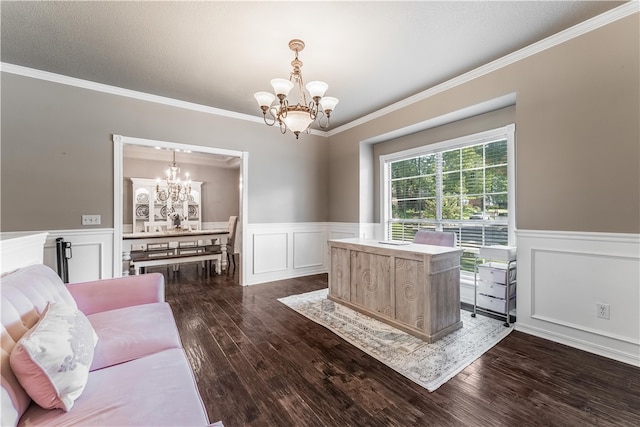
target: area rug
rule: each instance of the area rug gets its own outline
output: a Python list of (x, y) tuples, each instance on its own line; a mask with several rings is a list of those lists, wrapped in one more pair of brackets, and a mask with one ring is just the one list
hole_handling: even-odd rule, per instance
[(430, 344), (384, 323), (327, 299), (327, 288), (312, 292), (281, 298), (279, 301), (317, 323), (323, 326), (399, 373), (432, 392), (460, 372), (510, 333), (514, 326), (506, 328), (502, 321), (479, 315), (473, 318), (468, 311), (460, 310), (463, 327)]

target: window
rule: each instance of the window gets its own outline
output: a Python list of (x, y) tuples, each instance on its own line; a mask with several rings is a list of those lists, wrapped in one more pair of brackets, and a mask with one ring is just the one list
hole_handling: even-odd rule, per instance
[[(513, 156), (514, 127), (511, 126), (381, 157), (383, 184), (383, 216), (387, 238), (393, 240), (412, 241), (418, 229), (429, 229), (439, 231), (452, 231), (456, 233), (458, 245), (464, 249), (473, 249), (482, 245), (513, 244), (515, 198), (512, 194), (514, 185)], [(472, 263), (463, 259), (463, 270), (473, 271)]]

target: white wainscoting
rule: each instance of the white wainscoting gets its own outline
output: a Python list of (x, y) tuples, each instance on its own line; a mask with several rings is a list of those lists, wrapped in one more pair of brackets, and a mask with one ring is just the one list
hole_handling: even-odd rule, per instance
[(57, 271), (56, 246), (56, 239), (61, 237), (67, 242), (71, 242), (72, 258), (68, 259), (69, 282), (74, 283), (109, 278), (113, 277), (113, 241), (114, 233), (113, 229), (93, 229), (89, 230), (59, 230), (49, 231), (44, 250), (44, 263)]
[(248, 224), (246, 232), (246, 250), (242, 251), (246, 264), (246, 271), (245, 284), (250, 285), (272, 281), (328, 272), (328, 252), (327, 239), (358, 237), (360, 230), (359, 224), (345, 223), (278, 223), (276, 224)]
[[(354, 238), (361, 236), (361, 225), (356, 223), (327, 223), (323, 224), (326, 229), (328, 233), (328, 239)], [(327, 248), (327, 253), (328, 251), (328, 245)]]
[[(519, 230), (517, 234), (518, 248), (517, 318), (516, 329), (534, 335), (640, 367), (640, 236), (636, 234), (593, 233)], [(596, 304), (607, 304), (610, 308), (610, 319), (597, 318)]]
[(22, 232), (12, 233), (0, 233), (0, 274), (6, 273), (35, 264), (42, 264), (44, 252), (43, 249), (47, 236), (46, 232), (27, 233)]
[(290, 241), (293, 234), (283, 230), (279, 232), (275, 231), (270, 232), (266, 231), (253, 234), (252, 239), (253, 253), (252, 272), (257, 275), (270, 273), (287, 271), (292, 263), (290, 260), (292, 253), (289, 249), (292, 245)]
[(324, 265), (323, 242), (324, 242), (326, 233), (322, 231), (314, 230), (316, 231), (299, 231), (293, 232), (293, 269), (299, 269), (317, 267), (321, 267)]
[[(42, 262), (57, 271), (56, 239), (62, 237), (64, 241), (71, 243), (72, 258), (68, 259), (69, 283), (75, 283), (113, 277), (113, 245), (114, 229), (78, 229), (76, 230), (49, 230), (44, 245), (44, 250)], [(3, 236), (44, 233), (41, 231), (30, 231), (28, 232), (3, 232)]]
[[(517, 330), (640, 367), (640, 234), (593, 233), (519, 230), (517, 234), (518, 250)], [(279, 223), (275, 224), (247, 224), (244, 255), (247, 273), (245, 283), (249, 285), (328, 272), (328, 239), (363, 237), (380, 238), (378, 224), (336, 223)], [(93, 229), (88, 230), (60, 230), (48, 231), (44, 252), (44, 263), (56, 270), (56, 238), (61, 237), (72, 244), (73, 257), (69, 261), (69, 276), (71, 283), (112, 277), (114, 229)], [(601, 319), (596, 316), (596, 304), (608, 304), (610, 308), (610, 319)], [(473, 298), (465, 293), (463, 300)], [(36, 233), (40, 231), (14, 233)]]

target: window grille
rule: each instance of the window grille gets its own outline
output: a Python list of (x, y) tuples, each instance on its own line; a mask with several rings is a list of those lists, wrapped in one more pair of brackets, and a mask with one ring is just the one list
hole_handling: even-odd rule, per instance
[[(513, 239), (513, 212), (515, 204), (512, 194), (513, 186), (513, 126), (499, 130), (420, 148), (382, 158), (385, 194), (383, 212), (387, 239), (411, 242), (419, 229), (455, 232), (459, 247), (473, 251), (483, 245), (508, 245)], [(471, 268), (463, 259), (463, 271)]]

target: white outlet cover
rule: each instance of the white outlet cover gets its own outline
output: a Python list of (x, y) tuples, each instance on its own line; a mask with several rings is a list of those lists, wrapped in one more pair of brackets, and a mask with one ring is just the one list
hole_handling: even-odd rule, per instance
[(82, 215), (82, 225), (100, 225), (101, 223), (101, 216), (99, 215)]
[(596, 305), (596, 309), (597, 313), (596, 314), (598, 318), (606, 319), (610, 319), (610, 308), (609, 304), (600, 304), (600, 303)]

